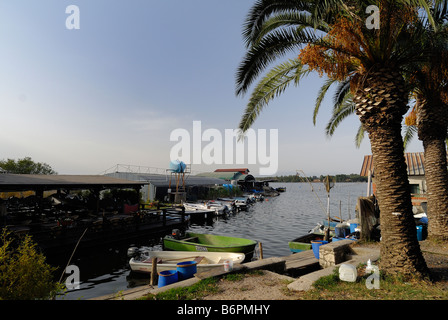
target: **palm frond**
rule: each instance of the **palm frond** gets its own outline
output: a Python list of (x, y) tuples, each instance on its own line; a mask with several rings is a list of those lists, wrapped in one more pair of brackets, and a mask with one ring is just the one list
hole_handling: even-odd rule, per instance
[(303, 76), (307, 75), (310, 71), (304, 68), (297, 59), (292, 59), (275, 67), (262, 79), (254, 89), (250, 99), (240, 122), (239, 127), (242, 132), (246, 132), (252, 125), (264, 107), (275, 98), (284, 92), (287, 87), (291, 84), (298, 86), (300, 81)]
[(349, 77), (343, 81), (339, 82), (333, 97), (333, 101), (334, 109), (338, 109), (341, 105), (345, 101), (349, 98), (351, 98), (350, 85), (351, 77)]
[(404, 149), (406, 150), (409, 145), (410, 141), (411, 142), (418, 130), (417, 126), (412, 125), (410, 126), (406, 126), (408, 125), (404, 126), (404, 138), (403, 136)]
[(336, 81), (337, 80), (331, 79), (327, 79), (324, 84), (323, 84), (319, 90), (313, 114), (313, 124), (316, 125), (317, 116), (321, 105), (323, 100), (324, 100), (325, 96), (330, 88)]
[(360, 123), (360, 125), (358, 129), (357, 133), (355, 137), (355, 144), (356, 148), (360, 148), (361, 145), (363, 140), (364, 140), (365, 134), (366, 131), (364, 129), (362, 123)]
[(339, 106), (339, 108), (333, 110), (333, 113), (331, 118), (327, 124), (326, 129), (325, 128), (326, 135), (331, 137), (334, 133), (336, 129), (343, 120), (349, 116), (355, 113), (355, 106), (352, 100), (352, 99), (347, 96), (345, 101)]
[(298, 52), (298, 51), (304, 43), (314, 42), (318, 37), (313, 33), (305, 29), (291, 28), (286, 28), (273, 31), (265, 36), (259, 43), (250, 48), (240, 65), (237, 71), (236, 80), (236, 94), (239, 95), (244, 94), (259, 75), (263, 71), (272, 63), (277, 59), (284, 56), (287, 52)]
[(243, 38), (248, 49), (253, 45), (255, 39), (259, 38), (258, 35), (260, 31), (264, 28), (265, 22), (273, 16), (286, 13), (303, 12), (309, 12), (311, 6), (310, 1), (292, 0), (259, 0), (255, 2), (247, 16), (243, 28)]
[[(287, 12), (273, 16), (265, 21), (261, 29), (259, 30), (251, 36), (250, 44), (252, 46), (258, 43), (269, 33), (277, 29), (289, 27), (293, 27), (301, 29), (306, 28), (314, 28), (314, 22), (312, 18), (309, 13), (303, 12)], [(323, 32), (328, 32), (329, 29), (326, 23), (323, 22), (315, 28)]]

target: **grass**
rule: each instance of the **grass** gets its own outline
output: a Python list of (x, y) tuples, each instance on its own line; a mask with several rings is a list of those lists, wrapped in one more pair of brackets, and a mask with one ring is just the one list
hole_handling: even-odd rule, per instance
[(314, 289), (303, 294), (302, 298), (309, 300), (405, 300), (444, 300), (448, 299), (448, 292), (445, 286), (435, 283), (429, 281), (415, 280), (404, 281), (398, 277), (388, 277), (380, 276), (379, 281), (379, 289), (367, 289), (366, 282), (369, 275), (358, 276), (357, 282), (347, 282), (339, 280), (338, 269), (336, 267), (334, 273), (328, 276), (321, 278), (314, 283)]
[[(205, 296), (216, 293), (220, 291), (218, 284), (221, 279), (217, 277), (213, 277), (202, 280), (195, 284), (191, 286), (171, 289), (157, 294), (149, 294), (140, 299), (143, 300), (187, 300), (200, 299)], [(222, 277), (223, 280), (232, 281), (239, 281), (243, 280), (246, 274), (255, 275), (261, 275), (264, 273), (261, 271), (251, 271), (246, 273), (245, 272), (239, 273), (231, 273), (226, 275)]]
[(202, 280), (195, 284), (191, 286), (171, 289), (157, 294), (149, 294), (141, 298), (141, 300), (188, 300), (199, 299), (209, 294), (217, 293), (219, 289), (218, 288), (218, 283), (219, 279), (215, 277)]
[[(387, 277), (380, 275), (379, 282), (379, 289), (368, 289), (366, 285), (369, 275), (362, 274), (364, 269), (361, 264), (358, 268), (358, 277), (356, 282), (347, 282), (339, 280), (339, 269), (335, 268), (334, 272), (330, 275), (321, 278), (316, 281), (312, 290), (298, 294), (285, 289), (285, 294), (290, 294), (295, 296), (299, 300), (448, 300), (448, 286), (442, 283), (418, 280), (404, 280), (397, 277)], [(178, 288), (169, 290), (156, 295), (150, 294), (142, 298), (144, 300), (187, 300), (200, 299), (206, 296), (220, 292), (219, 283), (221, 280), (237, 282), (243, 280), (247, 276), (258, 276), (263, 275), (263, 270), (238, 273), (231, 273), (221, 278), (217, 277), (205, 279), (189, 287)]]

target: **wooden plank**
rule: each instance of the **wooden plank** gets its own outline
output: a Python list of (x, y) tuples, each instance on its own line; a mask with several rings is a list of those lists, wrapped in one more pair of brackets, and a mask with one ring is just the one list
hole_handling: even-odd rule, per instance
[(310, 267), (319, 264), (319, 260), (314, 257), (314, 254), (312, 250), (309, 250), (301, 252), (293, 254), (282, 258), (286, 261), (286, 270), (298, 269), (303, 268)]

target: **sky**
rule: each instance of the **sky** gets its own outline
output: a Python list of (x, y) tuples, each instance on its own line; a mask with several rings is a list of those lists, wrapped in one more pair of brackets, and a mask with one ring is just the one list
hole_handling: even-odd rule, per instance
[[(226, 130), (237, 129), (251, 91), (242, 97), (235, 94), (235, 73), (246, 51), (241, 34), (245, 18), (254, 0), (44, 0), (2, 0), (0, 4), (0, 98), (1, 110), (0, 159), (15, 159), (30, 157), (37, 162), (45, 162), (60, 174), (100, 174), (120, 164), (165, 169), (173, 159), (173, 148), (190, 145), (191, 172), (206, 172), (221, 168), (247, 167), (256, 176), (260, 175), (260, 168), (271, 168), (278, 175), (290, 175), (301, 169), (306, 175), (359, 173), (364, 155), (372, 154), (367, 136), (358, 150), (353, 142), (360, 122), (354, 114), (341, 124), (332, 138), (327, 137), (324, 130), (331, 113), (331, 92), (323, 104), (315, 126), (311, 120), (317, 93), (324, 80), (313, 74), (297, 87), (292, 87), (265, 108), (252, 128), (259, 142), (261, 132), (266, 129), (269, 143), (264, 144), (268, 161), (260, 157), (253, 161), (249, 160), (250, 151), (262, 155), (263, 144), (246, 146), (245, 160), (240, 164), (236, 158), (225, 163)], [(222, 163), (209, 163), (202, 154), (210, 146), (220, 146), (214, 142), (222, 141)], [(424, 149), (416, 138), (408, 148), (407, 152), (419, 152)], [(278, 135), (277, 153), (271, 146), (269, 134), (276, 131)], [(180, 130), (191, 135), (173, 141), (171, 134)], [(194, 140), (194, 122), (201, 124), (199, 139)], [(208, 143), (203, 134), (208, 130), (216, 135)], [(80, 15), (66, 8), (75, 4)], [(193, 161), (194, 150), (200, 150), (197, 162)], [(79, 29), (69, 27), (79, 20)], [(210, 155), (217, 159), (218, 147)]]

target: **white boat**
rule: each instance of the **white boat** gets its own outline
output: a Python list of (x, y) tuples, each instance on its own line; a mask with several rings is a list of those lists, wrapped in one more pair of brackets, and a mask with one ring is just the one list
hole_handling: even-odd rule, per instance
[(200, 210), (212, 210), (214, 211), (216, 215), (224, 215), (229, 213), (230, 211), (229, 207), (219, 202), (213, 201), (207, 201), (209, 202), (199, 203), (188, 203), (186, 202), (182, 204), (185, 208), (185, 210), (191, 210), (189, 211)]
[(197, 262), (197, 273), (202, 272), (209, 271), (216, 268), (224, 268), (224, 263), (230, 261), (235, 265), (243, 262), (245, 258), (245, 254), (241, 253), (221, 252), (203, 252), (181, 251), (160, 251), (138, 250), (136, 254), (130, 259), (129, 263), (132, 271), (147, 273), (151, 273), (152, 267), (152, 259), (157, 258), (157, 272), (168, 270), (176, 270), (178, 262), (195, 261)]

